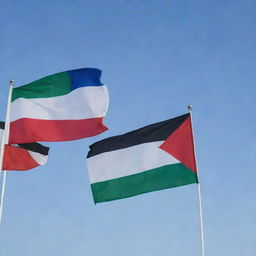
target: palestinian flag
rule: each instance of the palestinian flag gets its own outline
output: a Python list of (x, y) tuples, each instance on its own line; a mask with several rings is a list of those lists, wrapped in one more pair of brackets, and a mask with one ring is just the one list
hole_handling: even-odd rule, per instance
[(14, 88), (12, 94), (11, 113), (10, 134), (9, 143), (28, 143), (38, 141), (66, 141), (79, 139), (87, 137), (94, 136), (107, 130), (107, 128), (103, 123), (103, 119), (107, 112), (109, 99), (108, 94), (107, 87), (100, 82), (101, 70), (94, 68), (83, 68), (79, 69), (63, 72), (48, 76), (26, 85), (20, 87)]
[(95, 143), (90, 146), (90, 150), (87, 157), (88, 172), (95, 203), (130, 197), (140, 194), (194, 183), (198, 183), (195, 159), (193, 138), (191, 120), (190, 114), (186, 114), (168, 120), (150, 125), (134, 131), (129, 132), (123, 135), (108, 138)]
[[(48, 154), (49, 148), (41, 145), (42, 144), (36, 143), (26, 143), (28, 144), (23, 144), (5, 145), (4, 154), (3, 166), (2, 170), (16, 170), (23, 171), (28, 170), (47, 163)], [(4, 128), (4, 122), (0, 122), (0, 144), (1, 142), (2, 136)]]

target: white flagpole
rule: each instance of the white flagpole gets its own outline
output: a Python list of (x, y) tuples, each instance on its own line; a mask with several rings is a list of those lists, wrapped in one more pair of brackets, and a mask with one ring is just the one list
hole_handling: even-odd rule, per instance
[(6, 176), (6, 171), (3, 171), (2, 187), (1, 191), (1, 195), (0, 208), (0, 226), (2, 222), (3, 208), (4, 198), (5, 192)]
[[(199, 209), (200, 225), (201, 243), (201, 255), (204, 256), (205, 256), (205, 251), (204, 234), (204, 229), (203, 220), (202, 207), (201, 190), (200, 184), (199, 173), (198, 169), (197, 168), (197, 173), (198, 181), (197, 185), (198, 197)], [(188, 105), (188, 109), (190, 114), (191, 120), (192, 133), (193, 139), (194, 150), (196, 166), (197, 166), (197, 160), (195, 147), (194, 134), (193, 126), (192, 113), (192, 105)]]
[(0, 225), (2, 221), (3, 206), (5, 190), (6, 178), (6, 171), (2, 171), (3, 166), (4, 152), (5, 144), (8, 144), (9, 138), (10, 111), (11, 100), (12, 94), (12, 90), (14, 82), (13, 78), (12, 80), (11, 78), (9, 84), (10, 85), (9, 90), (7, 105), (5, 123), (5, 129), (4, 129), (1, 143), (0, 156), (0, 173), (2, 177), (3, 175), (2, 184), (1, 196), (0, 207)]

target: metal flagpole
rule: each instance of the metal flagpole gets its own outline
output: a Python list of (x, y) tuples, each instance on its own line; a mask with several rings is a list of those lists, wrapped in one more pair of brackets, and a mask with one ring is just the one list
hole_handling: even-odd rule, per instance
[(4, 198), (5, 192), (6, 176), (6, 171), (3, 171), (2, 187), (1, 194), (0, 209), (0, 226), (2, 222), (3, 208)]
[[(201, 191), (200, 182), (198, 169), (197, 168), (197, 173), (198, 181), (197, 185), (198, 197), (199, 209), (200, 225), (201, 243), (201, 255), (204, 256), (205, 256), (205, 251), (204, 234), (203, 216), (202, 211), (202, 206)], [(195, 157), (196, 167), (197, 165), (197, 160), (195, 147), (194, 136), (193, 124), (192, 117), (192, 105), (188, 105), (188, 109), (190, 114), (191, 120), (192, 134), (193, 140), (193, 144)]]
[(12, 80), (11, 78), (9, 84), (10, 85), (9, 90), (7, 105), (5, 123), (5, 129), (4, 129), (1, 143), (0, 156), (0, 173), (2, 177), (3, 175), (2, 184), (1, 196), (0, 207), (0, 225), (2, 221), (3, 204), (4, 200), (5, 189), (6, 179), (6, 171), (2, 171), (4, 155), (4, 150), (5, 144), (8, 144), (9, 138), (10, 111), (11, 100), (12, 94), (12, 90), (14, 82), (13, 78)]

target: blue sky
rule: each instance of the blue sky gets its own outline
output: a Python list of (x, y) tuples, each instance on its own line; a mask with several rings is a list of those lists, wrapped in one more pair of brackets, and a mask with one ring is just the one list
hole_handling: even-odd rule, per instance
[(255, 62), (256, 26), (256, 2), (247, 0), (217, 1), (167, 0), (115, 0), (101, 1), (97, 0), (29, 1), (0, 0), (0, 49), (1, 119), (4, 120), (9, 77), (13, 77), (17, 87), (47, 75), (66, 70), (84, 67), (96, 67), (103, 70), (102, 81), (109, 86), (110, 106), (105, 122), (110, 130), (96, 137), (71, 142), (43, 143), (51, 147), (48, 165), (26, 172), (8, 172), (3, 224), (0, 229), (0, 251), (2, 256), (47, 256), (51, 255), (132, 256), (152, 256), (156, 255), (195, 256), (200, 254), (198, 205), (195, 185), (191, 185), (147, 194), (127, 199), (94, 205), (88, 181), (85, 158), (90, 144), (98, 140), (185, 113), (187, 104), (193, 104), (195, 137), (201, 181), (205, 224), (206, 256), (229, 256), (252, 255), (256, 254), (255, 197), (256, 192), (254, 163), (256, 148), (255, 130), (256, 126), (255, 108), (256, 82)]

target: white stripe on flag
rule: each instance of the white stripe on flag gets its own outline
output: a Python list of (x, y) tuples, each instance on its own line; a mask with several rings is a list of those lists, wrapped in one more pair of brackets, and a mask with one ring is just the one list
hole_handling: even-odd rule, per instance
[(0, 146), (1, 144), (4, 130), (2, 129), (0, 129)]
[(46, 98), (35, 98), (29, 99), (21, 98), (17, 99), (12, 103), (11, 108), (11, 122), (21, 118), (27, 118), (49, 120), (71, 120), (93, 118), (99, 117), (103, 117), (106, 115), (108, 107), (109, 99), (107, 87), (104, 85), (102, 86), (91, 86), (81, 87), (73, 91), (68, 94), (61, 96)]
[(29, 151), (28, 149), (28, 152), (33, 159), (40, 165), (45, 165), (47, 163), (48, 155), (43, 155), (37, 152)]
[(164, 142), (162, 141), (155, 142), (145, 143), (123, 149), (107, 152), (91, 157), (87, 159), (87, 163), (90, 183), (94, 183), (108, 180), (122, 177), (142, 172), (162, 166), (172, 164), (178, 163), (180, 162), (171, 155), (164, 151), (158, 148)]

